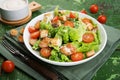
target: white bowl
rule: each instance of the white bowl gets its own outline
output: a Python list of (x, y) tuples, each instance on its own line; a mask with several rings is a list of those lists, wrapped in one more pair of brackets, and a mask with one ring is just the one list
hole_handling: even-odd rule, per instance
[[(28, 28), (30, 26), (34, 26), (36, 22), (43, 19), (44, 14), (47, 14), (45, 13), (40, 15), (31, 20), (26, 26), (24, 32), (23, 39), (24, 37), (24, 42), (28, 50), (35, 56), (39, 59), (47, 63), (54, 64), (52, 65), (66, 66), (71, 66), (81, 64), (86, 62), (92, 59), (97, 56), (97, 55), (101, 53), (101, 52), (104, 48), (106, 44), (107, 40), (107, 37), (106, 32), (104, 28), (97, 20), (90, 16), (82, 13), (78, 12), (79, 16), (83, 18), (85, 17), (89, 18), (95, 23), (96, 23), (100, 32), (101, 42), (100, 47), (99, 45), (99, 50), (95, 53), (96, 54), (88, 58), (84, 59), (80, 61), (72, 62), (58, 62), (46, 59), (40, 56), (39, 52), (36, 51), (32, 49), (31, 45), (29, 43), (30, 33), (29, 35)], [(53, 14), (53, 10), (52, 12), (47, 12)]]
[[(11, 5), (12, 6), (13, 5), (14, 7), (15, 4), (17, 6), (15, 3), (14, 5), (13, 4), (9, 4), (10, 3), (4, 4), (5, 2), (6, 1), (8, 0), (3, 0), (0, 2), (0, 14), (1, 16), (0, 17), (5, 20), (11, 21), (15, 21), (23, 19), (28, 16), (29, 12), (28, 4), (28, 0), (21, 0), (26, 2), (25, 3), (23, 6), (22, 4), (20, 9), (20, 7), (18, 8), (11, 7), (15, 9), (10, 9), (9, 6)], [(14, 1), (18, 1), (20, 0), (16, 0)], [(19, 7), (20, 5), (19, 3), (18, 5)], [(9, 0), (9, 1), (10, 1), (11, 0)]]

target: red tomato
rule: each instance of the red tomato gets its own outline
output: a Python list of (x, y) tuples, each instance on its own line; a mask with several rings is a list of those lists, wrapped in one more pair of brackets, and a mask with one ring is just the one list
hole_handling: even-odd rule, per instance
[(97, 20), (101, 23), (103, 24), (106, 23), (107, 19), (108, 18), (104, 15), (100, 15), (100, 17), (99, 15)]
[(94, 14), (98, 12), (98, 6), (95, 4), (94, 4), (90, 6), (90, 12)]
[(70, 12), (70, 13), (69, 17), (72, 18), (76, 18), (76, 17), (75, 13)]
[(34, 32), (30, 34), (30, 38), (35, 39), (37, 39), (40, 35), (40, 31), (35, 31), (37, 32)]
[(57, 17), (56, 15), (52, 20), (52, 22), (57, 22), (59, 19), (58, 15)]
[(79, 12), (86, 14), (87, 14), (87, 11), (84, 9)]
[(83, 53), (79, 52), (76, 53), (71, 55), (71, 60), (74, 61), (79, 61), (83, 59), (84, 57)]
[(2, 68), (4, 71), (9, 73), (13, 71), (15, 67), (14, 63), (12, 61), (8, 60), (4, 61), (2, 64)]
[(73, 28), (74, 27), (74, 23), (70, 21), (66, 21), (64, 24), (65, 26), (69, 26)]
[(82, 21), (87, 24), (87, 23), (91, 23), (92, 21), (91, 20), (87, 18), (83, 18)]
[(35, 27), (30, 26), (28, 29), (29, 32), (32, 33), (37, 31), (37, 29), (35, 29)]
[(89, 43), (91, 42), (94, 41), (94, 35), (91, 33), (86, 33), (84, 34), (83, 35), (82, 40), (84, 41), (82, 42)]
[(41, 49), (40, 52), (41, 56), (46, 57), (44, 58), (48, 58), (51, 54), (51, 48), (45, 47)]

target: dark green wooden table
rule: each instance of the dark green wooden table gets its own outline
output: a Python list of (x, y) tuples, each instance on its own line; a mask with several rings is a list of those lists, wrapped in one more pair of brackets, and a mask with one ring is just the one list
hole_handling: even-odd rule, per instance
[[(107, 21), (106, 25), (108, 25), (118, 29), (120, 29), (120, 0), (35, 0), (37, 2), (41, 4), (42, 5), (42, 9), (33, 13), (32, 18), (34, 18), (35, 17), (43, 12), (47, 11), (51, 9), (57, 5), (59, 5), (61, 9), (65, 9), (79, 11), (83, 9), (83, 8), (87, 10), (88, 14), (89, 15), (90, 15), (95, 18), (97, 18), (100, 13), (104, 13), (107, 17)], [(117, 50), (120, 49), (120, 45), (118, 48), (101, 68), (99, 70), (95, 75), (93, 78), (93, 80), (120, 80), (120, 68), (119, 70), (120, 62), (120, 50)], [(0, 76), (0, 80), (34, 80), (34, 79), (16, 67), (13, 73), (7, 74), (8, 73), (4, 73)], [(14, 27), (4, 24), (0, 22), (0, 42), (1, 40), (1, 39), (5, 32), (13, 28), (14, 28)], [(99, 12), (96, 14), (91, 14), (89, 10), (89, 8), (91, 4), (97, 4), (99, 7)], [(0, 57), (0, 66), (1, 64), (5, 59), (1, 54)], [(29, 0), (29, 2), (33, 1), (33, 0)]]

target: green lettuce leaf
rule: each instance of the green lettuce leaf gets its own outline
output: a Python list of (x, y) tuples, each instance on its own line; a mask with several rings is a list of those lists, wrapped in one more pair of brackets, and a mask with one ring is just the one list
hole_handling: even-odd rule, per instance
[(57, 50), (53, 49), (51, 52), (51, 56), (49, 58), (50, 60), (62, 62), (70, 62), (71, 61), (68, 56), (67, 56), (63, 54), (58, 52)]
[(40, 40), (36, 41), (36, 42), (32, 47), (33, 50), (37, 50), (41, 47), (39, 47)]

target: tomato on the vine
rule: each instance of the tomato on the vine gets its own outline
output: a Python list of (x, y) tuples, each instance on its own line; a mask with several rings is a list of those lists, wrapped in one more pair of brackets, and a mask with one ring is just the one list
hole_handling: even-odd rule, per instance
[(98, 5), (94, 4), (90, 6), (90, 12), (94, 14), (98, 12)]
[(6, 72), (11, 73), (9, 72), (13, 72), (13, 71), (15, 67), (15, 66), (14, 62), (10, 60), (7, 60), (3, 62), (2, 65), (2, 69)]
[(101, 23), (103, 24), (106, 23), (107, 19), (107, 17), (106, 16), (101, 14), (102, 15), (99, 15), (97, 20)]

